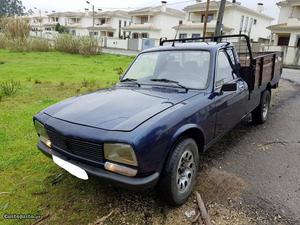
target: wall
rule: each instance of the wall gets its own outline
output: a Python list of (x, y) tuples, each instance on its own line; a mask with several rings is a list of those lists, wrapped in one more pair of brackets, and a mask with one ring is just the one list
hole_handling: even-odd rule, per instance
[[(259, 38), (263, 38), (267, 39), (270, 38), (271, 33), (270, 30), (266, 29), (266, 27), (270, 26), (272, 20), (253, 14), (250, 12), (243, 11), (241, 10), (237, 10), (234, 8), (226, 8), (224, 16), (224, 20), (223, 24), (235, 29), (230, 33), (233, 34), (238, 34), (240, 29), (240, 27), (241, 17), (244, 16), (244, 25), (247, 17), (249, 17), (248, 28), (246, 34), (248, 35), (250, 20), (252, 18), (257, 20), (257, 24), (255, 26), (253, 23), (250, 38), (254, 40), (254, 41), (258, 41)], [(245, 25), (242, 27), (244, 28)]]
[(280, 51), (284, 53), (283, 64), (286, 66), (300, 66), (300, 48), (291, 47), (283, 46), (266, 46), (261, 50), (266, 51)]
[(176, 33), (176, 31), (173, 27), (178, 25), (180, 20), (184, 20), (184, 17), (180, 18), (182, 17), (171, 16), (166, 14), (159, 14), (155, 16), (152, 21), (153, 21), (154, 26), (160, 28), (160, 32), (155, 32), (157, 33), (149, 36), (151, 38), (159, 39), (162, 37), (166, 37), (170, 39), (174, 38)]
[(117, 17), (113, 17), (110, 21), (111, 21), (110, 24), (115, 30), (114, 32), (114, 36), (112, 37), (117, 38), (119, 38), (119, 20), (121, 20), (121, 35), (123, 35), (123, 31), (122, 29), (124, 26), (124, 22), (125, 20), (128, 27), (130, 21), (132, 20), (128, 18)]
[(284, 23), (286, 23), (288, 18), (291, 16), (292, 8), (291, 6), (283, 6), (280, 8), (280, 12), (278, 22), (279, 24)]
[(129, 39), (123, 40), (116, 38), (107, 38), (106, 44), (107, 48), (113, 48), (124, 49), (128, 49), (128, 40)]

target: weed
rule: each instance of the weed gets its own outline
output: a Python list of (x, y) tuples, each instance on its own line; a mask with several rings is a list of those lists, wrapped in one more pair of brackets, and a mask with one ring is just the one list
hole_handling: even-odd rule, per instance
[(42, 84), (42, 81), (41, 81), (37, 79), (35, 79), (34, 82), (36, 84)]
[(96, 85), (96, 80), (88, 80), (84, 78), (82, 82), (81, 81), (82, 87), (91, 87)]
[(123, 68), (122, 67), (118, 67), (113, 70), (116, 71), (119, 76), (122, 76), (124, 72)]
[(88, 80), (85, 79), (81, 82), (82, 86), (83, 87), (88, 87), (89, 83)]
[(2, 96), (11, 96), (13, 95), (19, 90), (20, 86), (20, 81), (17, 81), (11, 80), (9, 81), (5, 81), (0, 83), (0, 92)]

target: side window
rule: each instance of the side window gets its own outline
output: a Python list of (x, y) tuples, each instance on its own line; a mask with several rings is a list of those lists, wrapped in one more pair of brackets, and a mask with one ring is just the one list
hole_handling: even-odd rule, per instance
[(234, 78), (232, 74), (232, 68), (229, 62), (225, 52), (223, 50), (221, 51), (220, 51), (218, 55), (216, 69), (215, 86), (217, 87), (221, 86), (225, 83), (227, 83), (233, 80)]

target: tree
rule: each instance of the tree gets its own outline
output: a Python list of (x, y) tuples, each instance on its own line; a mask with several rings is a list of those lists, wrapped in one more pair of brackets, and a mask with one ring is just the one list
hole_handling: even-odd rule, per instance
[(7, 16), (12, 16), (16, 15), (20, 16), (25, 14), (24, 13), (25, 7), (23, 5), (21, 0), (0, 0), (0, 17)]
[(55, 27), (55, 31), (56, 31), (60, 33), (68, 33), (69, 31), (67, 27), (63, 26), (58, 23), (57, 23)]

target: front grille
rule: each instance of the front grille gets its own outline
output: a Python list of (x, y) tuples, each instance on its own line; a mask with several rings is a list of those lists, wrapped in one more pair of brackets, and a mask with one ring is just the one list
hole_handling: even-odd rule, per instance
[(78, 157), (89, 160), (94, 162), (99, 163), (103, 162), (103, 144), (99, 144), (90, 142), (83, 141), (71, 138), (66, 137), (55, 132), (48, 130), (47, 129), (47, 133), (51, 141), (53, 147), (58, 150), (66, 152)]

